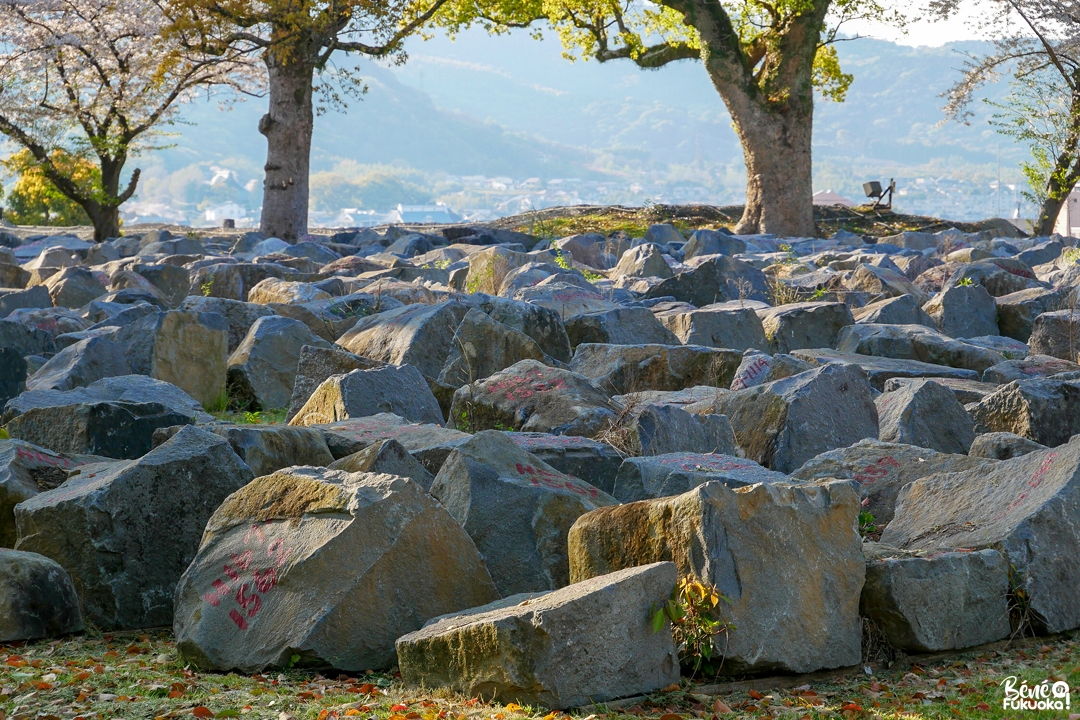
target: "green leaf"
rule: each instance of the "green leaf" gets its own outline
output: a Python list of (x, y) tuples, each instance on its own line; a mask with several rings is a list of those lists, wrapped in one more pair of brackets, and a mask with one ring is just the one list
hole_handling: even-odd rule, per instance
[(657, 633), (663, 628), (665, 620), (665, 614), (663, 608), (655, 613), (652, 619), (653, 632)]
[(217, 718), (240, 717), (240, 712), (237, 710), (229, 708), (219, 712), (214, 716)]
[(10, 435), (8, 433), (4, 428), (0, 428), (0, 439), (10, 439)]

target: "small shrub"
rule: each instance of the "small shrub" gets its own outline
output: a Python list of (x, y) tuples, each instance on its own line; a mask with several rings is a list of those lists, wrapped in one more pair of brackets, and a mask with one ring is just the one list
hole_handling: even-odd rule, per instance
[(962, 287), (970, 287), (974, 285), (973, 279), (969, 277), (965, 277), (957, 282), (957, 286)]
[(261, 411), (244, 411), (244, 424), (260, 424), (261, 416)]
[(684, 669), (689, 668), (693, 675), (703, 670), (710, 675), (718, 674), (724, 658), (719, 657), (719, 664), (714, 665), (715, 638), (734, 629), (734, 625), (719, 618), (721, 601), (730, 604), (730, 600), (722, 595), (713, 584), (703, 582), (692, 576), (685, 576), (676, 586), (670, 598), (659, 609), (653, 608), (651, 621), (655, 632), (660, 632), (666, 619), (671, 622), (672, 634)]
[(875, 516), (870, 511), (862, 510), (858, 516), (859, 528), (859, 533), (863, 538), (876, 532), (877, 528)]

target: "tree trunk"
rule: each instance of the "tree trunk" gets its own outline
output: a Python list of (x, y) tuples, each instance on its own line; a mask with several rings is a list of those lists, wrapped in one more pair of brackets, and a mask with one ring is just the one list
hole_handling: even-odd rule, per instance
[(260, 119), (259, 130), (267, 139), (268, 147), (260, 228), (264, 234), (294, 243), (307, 232), (309, 192), (310, 153), (314, 119), (312, 93), (314, 66), (301, 51), (288, 53), (287, 59), (280, 53), (268, 51), (263, 54), (268, 73), (269, 112)]
[(94, 242), (103, 242), (112, 238), (117, 238), (121, 235), (119, 209), (116, 205), (105, 206), (95, 203), (93, 209), (84, 207), (94, 226)]
[(125, 198), (120, 198), (121, 173), (126, 162), (126, 153), (115, 157), (99, 157), (99, 165), (101, 173), (101, 192), (108, 202), (104, 203), (91, 199), (79, 203), (93, 222), (95, 242), (103, 242), (111, 238), (119, 238), (121, 233), (120, 227), (119, 206), (134, 190), (134, 183), (138, 182), (139, 170), (133, 172), (132, 185), (125, 194)]
[(814, 237), (812, 162), (812, 113), (787, 113), (772, 112), (759, 108), (740, 108), (731, 112), (744, 154), (747, 176), (746, 204), (742, 217), (734, 231), (740, 234), (767, 233), (790, 237)]

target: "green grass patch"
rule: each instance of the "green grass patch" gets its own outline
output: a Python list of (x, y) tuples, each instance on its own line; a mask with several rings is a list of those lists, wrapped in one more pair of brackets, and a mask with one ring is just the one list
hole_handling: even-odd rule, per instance
[(234, 411), (228, 410), (210, 411), (211, 415), (220, 420), (237, 424), (256, 425), (269, 425), (284, 424), (288, 411), (286, 407), (277, 409), (253, 412), (247, 411)]

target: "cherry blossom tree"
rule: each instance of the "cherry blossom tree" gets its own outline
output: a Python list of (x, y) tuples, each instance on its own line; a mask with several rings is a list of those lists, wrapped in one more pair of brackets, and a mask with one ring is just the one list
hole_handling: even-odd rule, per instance
[[(151, 147), (163, 127), (173, 120), (179, 104), (193, 98), (201, 89), (219, 87), (247, 93), (259, 88), (258, 68), (233, 47), (204, 45), (193, 52), (181, 35), (164, 33), (174, 23), (165, 5), (157, 0), (0, 0), (0, 133), (28, 153), (43, 175), (58, 191), (83, 208), (93, 224), (96, 241), (120, 235), (119, 207), (136, 192), (141, 170), (135, 168), (125, 177), (124, 168), (131, 157)], [(100, 172), (75, 176), (69, 169), (79, 164), (59, 162), (56, 158), (80, 158), (92, 160)]]
[[(1080, 179), (1080, 3), (1075, 0), (984, 0), (977, 7), (981, 10), (972, 21), (981, 31), (994, 38), (992, 52), (979, 56), (969, 55), (962, 78), (950, 89), (945, 110), (948, 117), (967, 124), (974, 114), (971, 107), (983, 85), (1009, 77), (1010, 92), (1003, 102), (984, 101), (996, 110), (990, 121), (1001, 133), (1029, 144), (1033, 160), (1021, 164), (1032, 192), (1024, 194), (1040, 206), (1034, 231), (1042, 236), (1052, 233), (1062, 206)], [(948, 17), (960, 10), (961, 0), (933, 0), (931, 10), (939, 16)]]
[(267, 139), (264, 191), (260, 225), (263, 233), (293, 242), (307, 232), (311, 141), (316, 108), (315, 91), (322, 91), (329, 105), (345, 106), (345, 98), (362, 92), (362, 83), (353, 71), (329, 68), (332, 56), (338, 51), (404, 62), (406, 57), (401, 43), (431, 20), (448, 0), (204, 0), (171, 0), (181, 21), (177, 26), (182, 33), (196, 33), (214, 45), (226, 44), (243, 52), (258, 51), (266, 70), (270, 109), (260, 120), (258, 129)]

